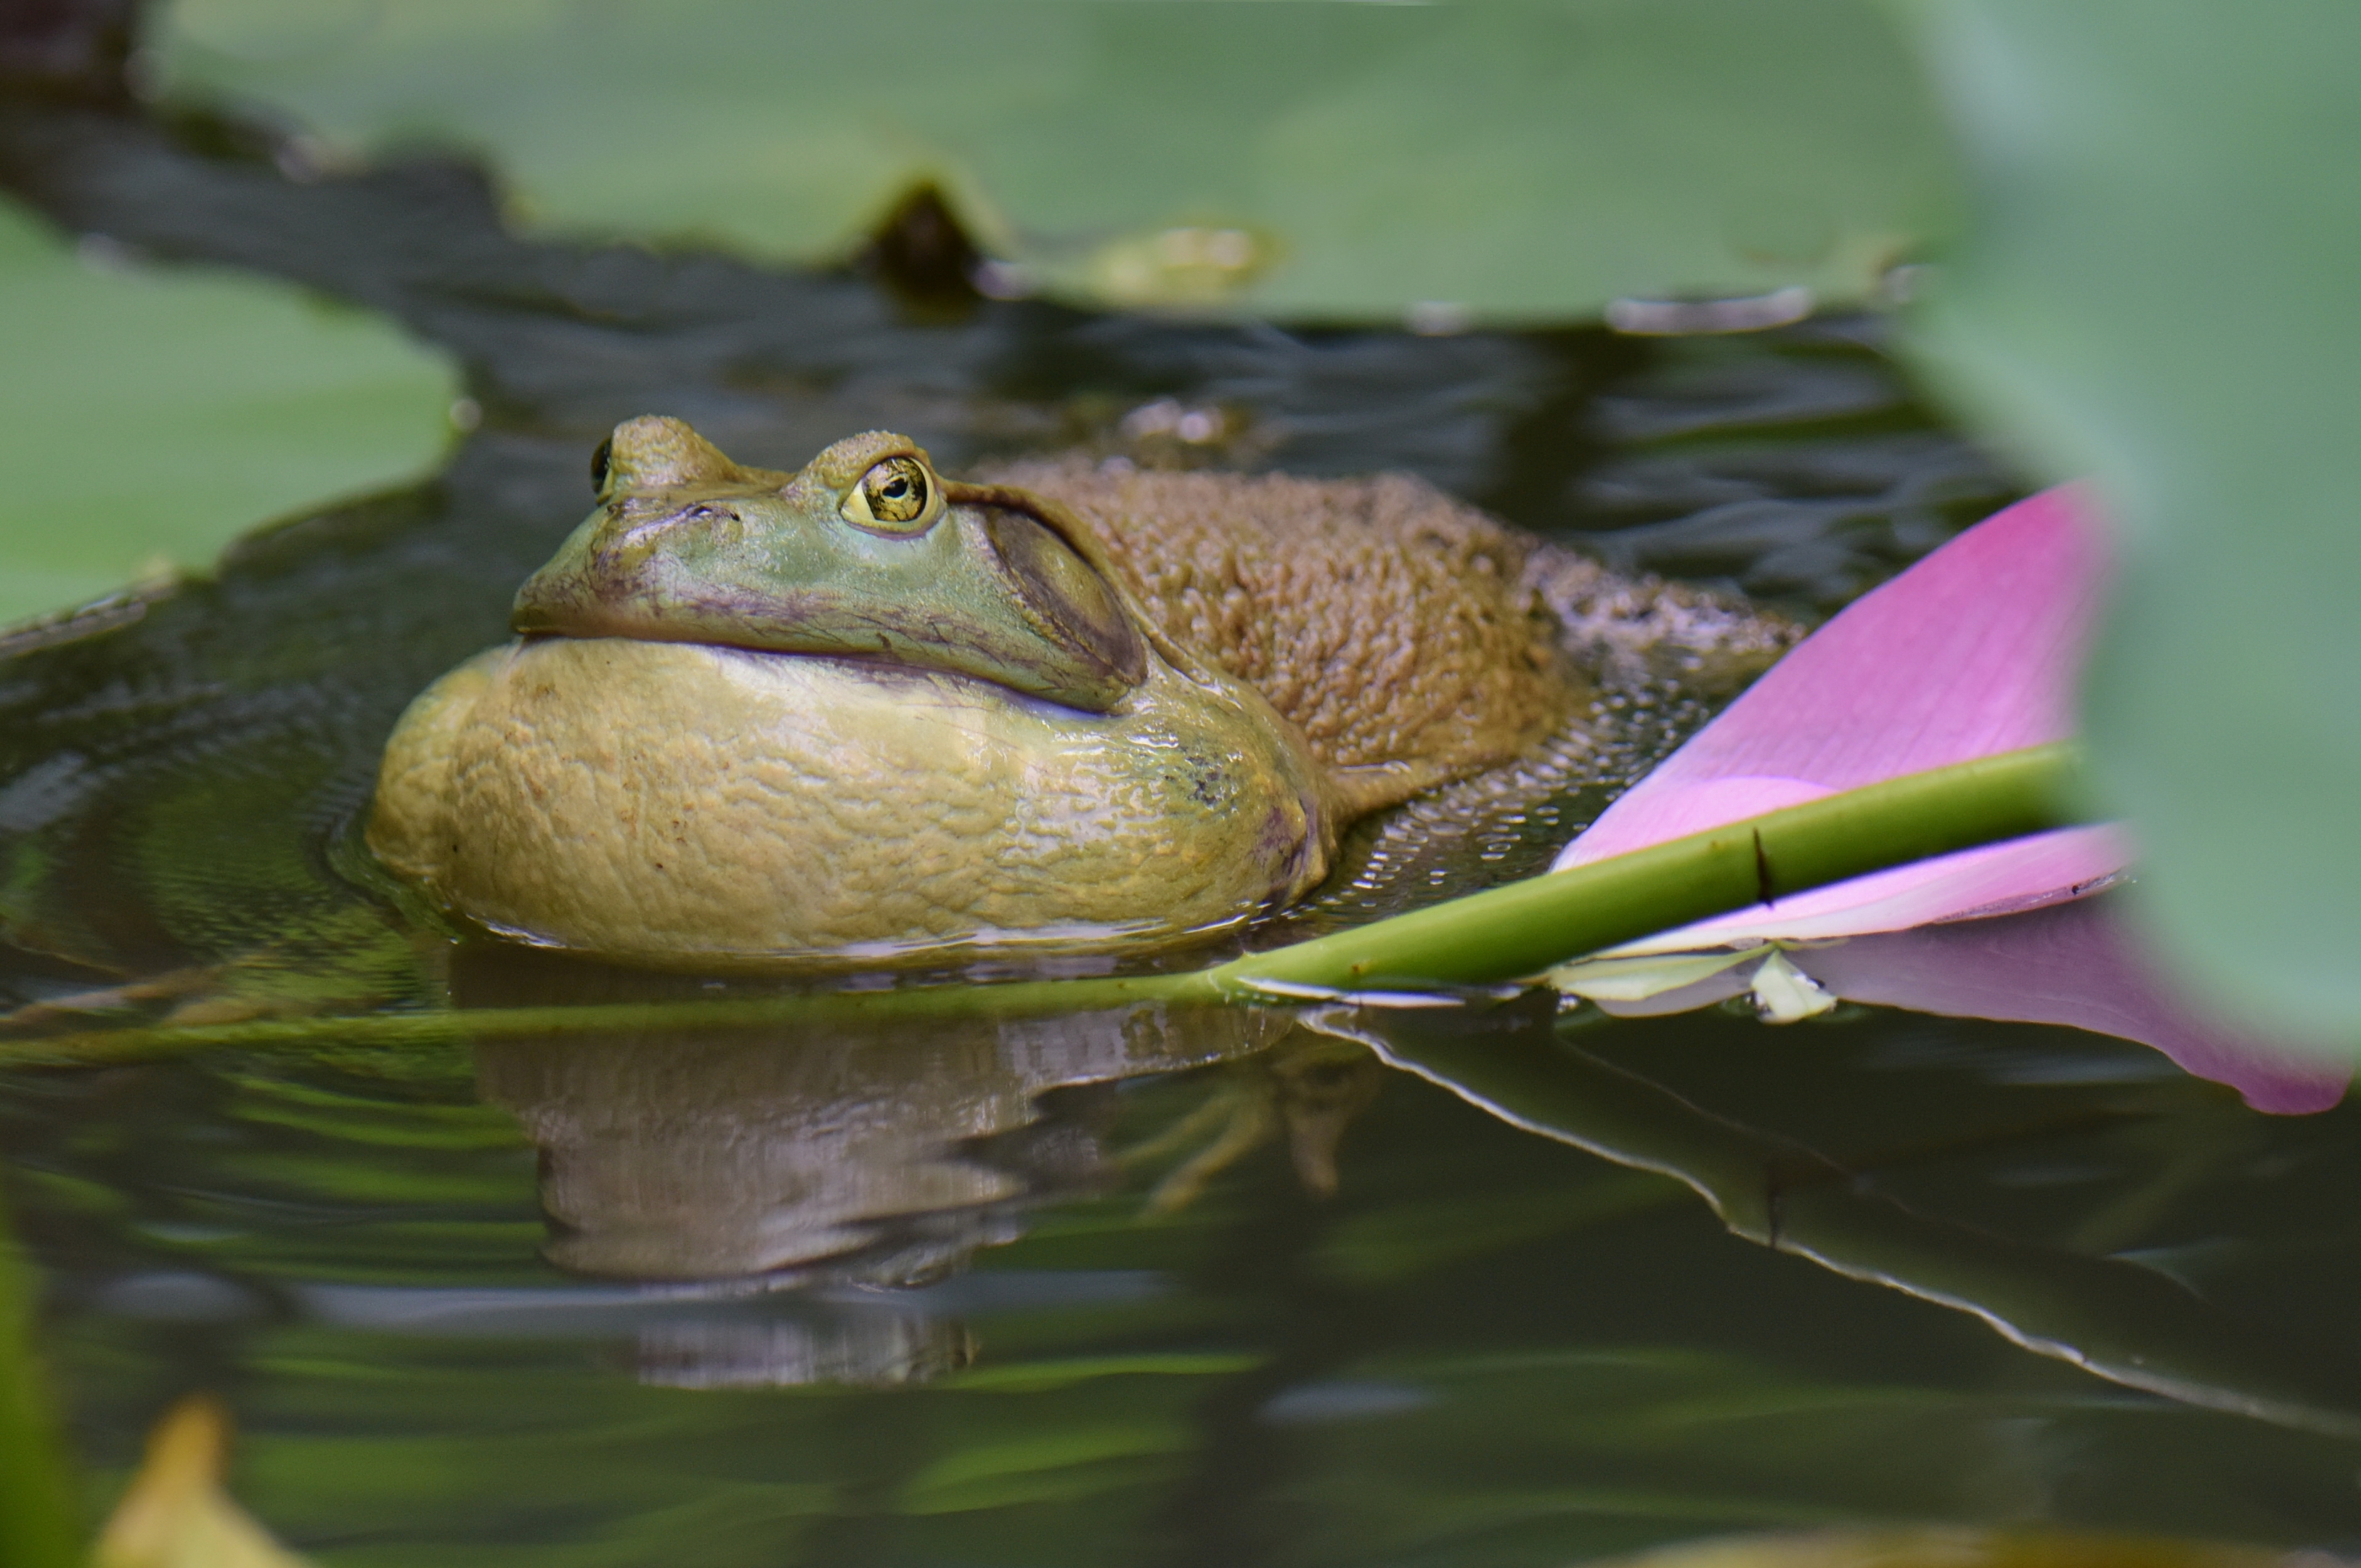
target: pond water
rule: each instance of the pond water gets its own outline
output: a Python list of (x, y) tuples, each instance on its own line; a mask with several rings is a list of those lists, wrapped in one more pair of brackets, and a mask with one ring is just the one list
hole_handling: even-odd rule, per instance
[[(238, 545), (215, 578), (16, 633), (0, 659), (0, 828), (6, 835), (0, 1137), (12, 1224), (43, 1280), (38, 1336), (94, 1509), (114, 1495), (157, 1413), (192, 1389), (220, 1394), (242, 1431), (236, 1493), (287, 1543), (325, 1563), (1563, 1563), (1749, 1529), (1875, 1522), (2037, 1525), (2361, 1551), (2361, 1395), (2345, 1306), (2361, 1270), (2359, 1112), (2266, 1117), (2141, 1046), (2099, 1035), (1851, 1006), (1782, 1029), (1732, 1006), (1630, 1019), (1532, 994), (1422, 1011), (1341, 1007), (1005, 1013), (980, 993), (925, 1016), (867, 1004), (916, 985), (780, 1001), (763, 1024), (697, 1025), (708, 986), (452, 945), (411, 923), (356, 849), (352, 826), (393, 715), (435, 673), (501, 634), (511, 592), (587, 509), (589, 449), (619, 418), (678, 413), (744, 460), (790, 466), (848, 431), (903, 429), (946, 465), (1078, 445), (1141, 461), (1343, 474), (1400, 468), (1612, 563), (1741, 588), (1793, 615), (1824, 615), (2020, 491), (1911, 395), (1869, 316), (1732, 338), (1637, 339), (1590, 330), (1449, 335), (1199, 324), (926, 293), (923, 273), (787, 275), (716, 257), (517, 240), (469, 170), (426, 161), (297, 184), (218, 128), (21, 103), (0, 116), (0, 162), (18, 192), (75, 230), (291, 279), (394, 317), (462, 357), (480, 424), (431, 482), (288, 522)], [(1534, 870), (1634, 771), (1706, 715), (1713, 693), (1628, 691), (1620, 751), (1542, 795), (1394, 825), (1388, 870), (1319, 903), (1288, 934), (1420, 904)], [(468, 1029), (447, 1012), (639, 1000), (664, 1004), (631, 1024)]]

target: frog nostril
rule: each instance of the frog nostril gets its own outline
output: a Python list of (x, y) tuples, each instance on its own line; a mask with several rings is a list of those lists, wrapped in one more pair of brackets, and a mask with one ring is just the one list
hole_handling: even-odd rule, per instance
[(594, 492), (600, 492), (604, 490), (610, 469), (614, 443), (611, 435), (600, 443), (592, 455), (590, 467)]

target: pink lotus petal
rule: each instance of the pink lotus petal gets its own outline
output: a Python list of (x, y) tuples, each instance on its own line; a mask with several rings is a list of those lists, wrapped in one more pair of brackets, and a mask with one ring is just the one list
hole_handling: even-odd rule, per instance
[[(2188, 1073), (2231, 1085), (2257, 1111), (2282, 1114), (2312, 1113), (2341, 1102), (2351, 1068), (2236, 1032), (2185, 998), (2142, 953), (2121, 923), (2114, 901), (2098, 897), (2016, 914), (1852, 938), (1824, 947), (1786, 951), (1788, 960), (1840, 999), (1942, 1015), (2066, 1025), (2140, 1043), (2157, 1049)], [(1682, 987), (1635, 1001), (1600, 1000), (1601, 1010), (1626, 1018), (1693, 1011), (1746, 992), (1752, 982), (1752, 965), (1741, 964)]]
[(2341, 1102), (2352, 1069), (2239, 1033), (2189, 1001), (2147, 958), (2119, 922), (2114, 900), (2095, 899), (1997, 919), (1974, 920), (1868, 937), (1792, 957), (1824, 987), (1845, 999), (1949, 1015), (2065, 1025), (2148, 1045), (2191, 1074), (2234, 1086), (2257, 1111), (2295, 1115), (2326, 1110)]
[(2131, 859), (2127, 839), (2118, 828), (2102, 826), (2064, 829), (1921, 861), (1732, 913), (1611, 949), (1613, 956), (1683, 951), (1752, 939), (1813, 939), (1907, 929), (1938, 922), (2004, 913), (2081, 896), (2108, 883)]
[[(1833, 618), (1626, 795), (1557, 857), (1561, 870), (1883, 779), (2066, 738), (2072, 733), (2072, 688), (2105, 572), (2103, 540), (2078, 488), (2065, 486), (2033, 497), (1984, 520)], [(2129, 861), (2129, 846), (2119, 828), (2073, 829), (1921, 862), (1702, 924), (1620, 951), (1712, 945), (1742, 937), (1823, 937), (1890, 930), (2064, 895), (2103, 881)]]
[[(2071, 690), (2105, 568), (2101, 537), (2071, 487), (2038, 494), (1984, 521), (1831, 620), (1566, 847), (1554, 869), (1565, 869), (1894, 776), (2062, 739), (2072, 733)], [(2237, 1034), (2186, 1001), (2133, 943), (2104, 900), (2070, 904), (2127, 866), (2133, 848), (2119, 827), (2064, 829), (1922, 861), (1719, 917), (1615, 949), (1618, 955), (1681, 951), (1755, 939), (1850, 938), (1790, 959), (1836, 996), (1942, 1014), (2066, 1025), (2151, 1045), (2190, 1073), (2234, 1085), (2256, 1110), (2293, 1114), (2326, 1109), (2341, 1100), (2350, 1069)], [(1746, 989), (1743, 966), (1639, 1002), (1600, 1004), (1631, 1016), (1706, 1005)]]

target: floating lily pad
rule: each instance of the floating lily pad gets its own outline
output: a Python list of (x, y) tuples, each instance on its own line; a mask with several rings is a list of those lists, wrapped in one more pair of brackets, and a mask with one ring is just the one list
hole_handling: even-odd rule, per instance
[(1824, 300), (1858, 301), (1943, 222), (1951, 173), (1939, 126), (1890, 20), (1869, 0), (1570, 0), (1520, 5), (1208, 5), (1169, 0), (849, 0), (783, 6), (750, 0), (589, 4), (585, 0), (179, 0), (165, 11), (158, 55), (169, 91), (277, 112), (328, 162), (417, 142), (454, 146), (487, 156), (529, 218), (561, 229), (714, 241), (801, 263), (840, 257), (914, 184), (939, 183), (989, 248), (1012, 265), (995, 281), (1100, 302), (1236, 308), (1301, 317), (1400, 318), (1437, 330), (1481, 318), (1587, 316), (1620, 296), (1759, 295), (1804, 287)]
[(0, 495), (0, 624), (89, 599), (139, 578), (207, 566), (225, 542), (258, 522), (307, 503), (394, 482), (433, 466), (446, 443), (456, 378), (450, 364), (377, 317), (320, 302), (286, 286), (216, 270), (144, 265), (115, 247), (87, 241), (79, 251), (23, 210), (0, 204), (0, 340), (7, 344), (7, 375), (0, 380), (0, 449), (7, 455), (8, 483)]
[(2057, 477), (2089, 475), (2117, 527), (2122, 569), (2087, 692), (2086, 729), (2112, 802), (2127, 810), (2146, 853), (2138, 902), (2191, 976), (2251, 1013), (2349, 1046), (2361, 1039), (2361, 993), (2350, 978), (2361, 940), (2360, 714), (2352, 687), (2361, 665), (2361, 459), (2354, 437), (2354, 366), (2361, 361), (2361, 313), (2353, 302), (2353, 258), (2361, 248), (2361, 120), (2350, 65), (2361, 49), (2361, 11), (2337, 6), (2278, 7), (2223, 27), (2218, 11), (2117, 0), (2064, 8), (2030, 0), (1929, 0), (1917, 7), (1931, 57), (1943, 67), (1978, 180), (1971, 236), (1949, 263), (1922, 328), (1923, 356), (1945, 390)]

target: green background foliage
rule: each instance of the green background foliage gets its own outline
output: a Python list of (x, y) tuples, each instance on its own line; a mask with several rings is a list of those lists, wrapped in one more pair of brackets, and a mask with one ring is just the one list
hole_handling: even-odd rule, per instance
[(2361, 716), (2351, 689), (2361, 664), (2361, 456), (2354, 440), (2353, 367), (2361, 357), (2352, 260), (2361, 247), (2361, 106), (2350, 69), (2361, 53), (2361, 13), (2346, 6), (2280, 3), (2226, 17), (2189, 0), (2052, 6), (2031, 0), (1930, 0), (1906, 7), (1944, 83), (1973, 173), (1973, 216), (1920, 325), (1921, 357), (1941, 390), (2054, 478), (2091, 476), (2123, 552), (2113, 611), (2089, 677), (2085, 725), (2107, 796), (2135, 821), (2145, 849), (2140, 903), (2183, 969), (2239, 1007), (2349, 1049), (2361, 1036), (2361, 1000), (2349, 977), (2361, 938), (2361, 844), (2351, 810), (2361, 793)]
[(22, 1568), (64, 1568), (74, 1560), (77, 1528), (70, 1486), (58, 1456), (44, 1366), (34, 1352), (30, 1333), (38, 1280), (14, 1244), (5, 1211), (0, 1209), (0, 1561)]
[(76, 249), (23, 210), (0, 203), (0, 341), (6, 344), (8, 372), (0, 378), (0, 422), (8, 481), (0, 491), (0, 623), (86, 600), (140, 577), (208, 566), (223, 544), (262, 521), (337, 495), (381, 487), (432, 466), (445, 444), (456, 378), (448, 362), (375, 316), (319, 302), (286, 286), (221, 271), (143, 264), (98, 243)]
[[(422, 142), (486, 153), (526, 217), (561, 229), (708, 241), (804, 263), (838, 258), (915, 181), (939, 181), (997, 252), (1065, 296), (1118, 303), (1211, 303), (1294, 317), (1394, 317), (1415, 302), (1448, 302), (1485, 318), (1587, 316), (1617, 296), (1692, 291), (1744, 295), (1801, 283), (1828, 300), (1857, 301), (1940, 224), (1949, 196), (1948, 153), (1922, 86), (1889, 22), (1865, 0), (1583, 0), (1543, 5), (1207, 5), (1171, 0), (871, 0), (860, 5), (779, 5), (754, 0), (594, 5), (549, 0), (180, 0), (166, 12), (160, 54), (172, 92), (269, 106), (304, 128), (329, 159)], [(1189, 243), (1190, 231), (1246, 236), (1241, 254)]]

